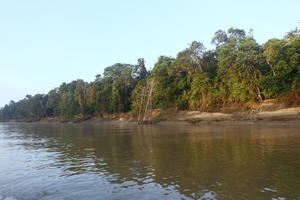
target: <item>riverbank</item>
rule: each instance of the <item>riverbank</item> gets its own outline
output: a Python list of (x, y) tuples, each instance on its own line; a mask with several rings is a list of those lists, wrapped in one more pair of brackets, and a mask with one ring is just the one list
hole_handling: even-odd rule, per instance
[(279, 109), (281, 110), (271, 111), (265, 111), (254, 113), (249, 112), (233, 113), (228, 113), (214, 112), (216, 113), (204, 112), (193, 111), (187, 112), (181, 112), (174, 116), (174, 119), (178, 121), (185, 121), (193, 123), (206, 122), (210, 122), (235, 121), (295, 121), (299, 120), (300, 122), (300, 107), (292, 107), (294, 108)]
[[(190, 111), (180, 111), (172, 109), (165, 110), (161, 110), (157, 109), (152, 111), (152, 115), (151, 122), (156, 123), (172, 121), (193, 123), (195, 124), (205, 122), (230, 122), (249, 121), (253, 122), (260, 121), (300, 121), (300, 107), (294, 107), (286, 108), (275, 110), (265, 109), (262, 107), (257, 109), (241, 112), (226, 113), (222, 112), (212, 112)], [(124, 122), (137, 122), (137, 115), (131, 112), (126, 113), (118, 113), (106, 114), (90, 116), (77, 116), (72, 120), (66, 120), (62, 117), (48, 118), (34, 119), (8, 120), (15, 122), (60, 122), (79, 123), (84, 121), (87, 122), (95, 122), (95, 123), (107, 121)]]
[(224, 112), (211, 112), (189, 111), (153, 111), (153, 122), (170, 121), (177, 121), (193, 123), (210, 122), (226, 122), (251, 121), (255, 122), (256, 121), (300, 121), (300, 107), (292, 107), (290, 108), (279, 109), (274, 111), (253, 111), (253, 110), (246, 112), (222, 113)]

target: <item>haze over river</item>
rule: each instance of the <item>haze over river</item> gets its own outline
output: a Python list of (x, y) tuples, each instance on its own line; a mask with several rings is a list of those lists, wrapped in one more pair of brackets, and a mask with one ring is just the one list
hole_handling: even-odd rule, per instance
[(194, 126), (185, 124), (168, 123), (159, 125), (141, 125), (126, 123), (81, 123), (77, 124), (49, 123), (0, 123), (0, 200), (57, 200), (61, 199), (72, 200), (115, 199), (194, 199), (255, 200), (266, 199), (273, 200), (300, 199), (300, 123), (277, 123), (233, 124), (218, 123)]

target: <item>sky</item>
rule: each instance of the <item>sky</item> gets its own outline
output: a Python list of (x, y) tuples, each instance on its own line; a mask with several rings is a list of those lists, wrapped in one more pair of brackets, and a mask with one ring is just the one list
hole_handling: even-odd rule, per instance
[(135, 64), (138, 58), (145, 58), (147, 69), (151, 69), (159, 56), (163, 55), (175, 57), (178, 52), (184, 49), (194, 40), (200, 41), (209, 49), (214, 47), (209, 43), (215, 32), (220, 29), (225, 30), (231, 27), (241, 28), (247, 31), (254, 29), (254, 36), (259, 43), (263, 43), (272, 38), (282, 38), (287, 32), (296, 27), (300, 27), (300, 0), (251, 0), (246, 1), (236, 0), (136, 0), (47, 0), (0, 0), (0, 108), (11, 100), (17, 101), (24, 98), (28, 94), (45, 93), (58, 86), (63, 82), (69, 82), (73, 80), (82, 79), (89, 82), (94, 80), (96, 74), (102, 74), (105, 67), (118, 63), (126, 63)]

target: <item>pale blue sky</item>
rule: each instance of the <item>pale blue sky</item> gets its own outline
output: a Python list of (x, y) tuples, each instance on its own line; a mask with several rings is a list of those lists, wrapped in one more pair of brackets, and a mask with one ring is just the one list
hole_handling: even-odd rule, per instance
[(104, 68), (118, 62), (134, 64), (139, 57), (145, 57), (147, 68), (151, 68), (160, 55), (175, 56), (177, 52), (185, 48), (192, 40), (202, 41), (207, 48), (212, 48), (210, 41), (215, 31), (219, 29), (226, 30), (231, 27), (244, 28), (247, 32), (250, 28), (254, 29), (254, 35), (258, 42), (262, 43), (273, 37), (281, 38), (290, 30), (300, 25), (300, 0), (251, 0), (246, 1), (238, 0), (180, 0), (108, 0), (104, 1), (100, 0), (0, 0), (0, 69), (1, 73), (0, 84), (0, 107), (12, 100), (21, 100), (26, 94), (45, 93), (64, 82), (68, 82), (80, 78), (86, 81), (93, 81), (96, 74), (102, 73)]

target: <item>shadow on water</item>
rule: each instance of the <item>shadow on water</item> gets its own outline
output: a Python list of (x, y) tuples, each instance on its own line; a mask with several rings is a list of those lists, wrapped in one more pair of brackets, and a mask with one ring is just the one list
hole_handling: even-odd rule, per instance
[(219, 124), (196, 126), (177, 124), (156, 125), (116, 124), (111, 123), (95, 124), (76, 124), (34, 123), (30, 124), (14, 123), (2, 123), (0, 127), (0, 150), (7, 154), (0, 156), (0, 174), (2, 178), (0, 182), (0, 200), (10, 197), (18, 199), (158, 199), (294, 199), (300, 199), (300, 136), (299, 125), (295, 124), (281, 125), (272, 124), (266, 125), (241, 124), (223, 125)]

